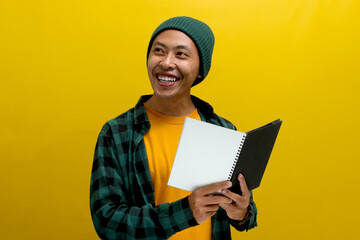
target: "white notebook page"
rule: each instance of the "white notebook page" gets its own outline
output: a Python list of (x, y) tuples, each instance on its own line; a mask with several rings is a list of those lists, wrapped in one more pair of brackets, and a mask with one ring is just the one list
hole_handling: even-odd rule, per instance
[(198, 188), (216, 182), (227, 180), (231, 171), (233, 165), (242, 139), (245, 134), (240, 132), (190, 118), (186, 118), (174, 162), (172, 170), (169, 178), (168, 185), (188, 191), (193, 191)]

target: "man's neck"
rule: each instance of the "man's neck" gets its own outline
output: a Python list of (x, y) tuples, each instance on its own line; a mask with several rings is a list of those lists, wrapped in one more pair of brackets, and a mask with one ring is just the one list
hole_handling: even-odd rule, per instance
[(186, 116), (192, 113), (195, 109), (195, 107), (191, 99), (190, 95), (186, 97), (178, 98), (174, 99), (174, 98), (169, 99), (165, 98), (160, 98), (155, 95), (154, 95), (146, 102), (148, 106), (157, 111), (161, 113), (169, 116), (173, 116), (177, 117)]

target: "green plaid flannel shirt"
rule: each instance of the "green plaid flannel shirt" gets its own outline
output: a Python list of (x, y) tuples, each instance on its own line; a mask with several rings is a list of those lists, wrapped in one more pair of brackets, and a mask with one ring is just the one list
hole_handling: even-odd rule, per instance
[[(143, 138), (145, 133), (151, 128), (143, 105), (151, 96), (142, 96), (136, 106), (123, 114), (107, 122), (103, 127), (99, 135), (96, 146), (91, 177), (90, 192), (90, 205), (93, 222), (96, 230), (100, 238), (105, 239), (165, 239), (182, 230), (197, 225), (189, 205), (187, 197), (171, 203), (166, 203), (155, 206), (152, 182), (150, 175), (145, 147)], [(226, 213), (221, 207), (212, 218), (212, 239), (231, 239), (229, 223), (240, 231), (251, 229), (257, 225), (256, 219), (257, 211), (256, 206), (251, 196), (249, 209), (252, 213), (252, 217), (244, 225), (238, 225), (227, 217)], [(193, 96), (192, 100), (198, 111), (202, 120), (229, 128), (236, 129), (231, 123), (215, 114), (212, 107), (207, 103)]]

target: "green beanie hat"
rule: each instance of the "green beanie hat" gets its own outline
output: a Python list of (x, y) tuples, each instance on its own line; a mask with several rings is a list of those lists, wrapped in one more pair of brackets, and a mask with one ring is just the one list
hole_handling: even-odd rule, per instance
[(156, 29), (152, 35), (148, 46), (147, 55), (148, 60), (149, 55), (153, 42), (157, 35), (166, 30), (173, 29), (178, 30), (183, 32), (191, 38), (197, 47), (199, 53), (200, 63), (200, 68), (199, 73), (202, 78), (197, 78), (193, 84), (193, 86), (201, 82), (207, 75), (210, 69), (213, 49), (214, 47), (215, 39), (212, 31), (208, 25), (196, 19), (189, 17), (181, 16), (183, 17), (177, 17), (171, 18), (160, 24)]

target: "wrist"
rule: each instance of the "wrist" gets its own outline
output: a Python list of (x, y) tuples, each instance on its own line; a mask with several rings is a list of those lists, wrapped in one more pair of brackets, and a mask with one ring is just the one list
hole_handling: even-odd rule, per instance
[(248, 218), (249, 214), (249, 210), (247, 209), (245, 214), (243, 218), (240, 220), (238, 221), (242, 221), (247, 218)]
[(234, 224), (241, 225), (247, 222), (252, 216), (252, 212), (250, 207), (248, 207), (244, 217), (242, 218), (244, 219), (239, 220), (235, 220), (230, 218), (230, 219)]

